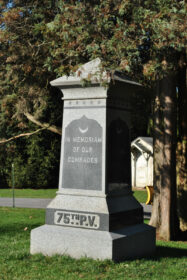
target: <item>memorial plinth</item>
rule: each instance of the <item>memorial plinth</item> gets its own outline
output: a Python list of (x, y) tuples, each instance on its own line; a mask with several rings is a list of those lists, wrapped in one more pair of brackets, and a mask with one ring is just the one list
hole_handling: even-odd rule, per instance
[[(62, 77), (51, 82), (51, 85), (60, 88), (63, 94), (64, 103), (60, 169), (59, 188), (57, 195), (46, 208), (46, 224), (31, 231), (31, 253), (41, 253), (45, 255), (64, 254), (77, 258), (86, 256), (96, 259), (110, 259), (118, 261), (128, 258), (142, 256), (153, 253), (155, 249), (155, 229), (143, 223), (143, 209), (139, 202), (133, 197), (131, 187), (130, 131), (130, 99), (132, 92), (137, 91), (140, 85), (130, 80), (118, 73), (114, 73), (111, 79), (106, 73), (100, 74), (100, 60), (96, 59), (82, 66), (74, 76)], [(83, 80), (89, 81), (88, 86), (82, 86)], [(108, 83), (108, 88), (101, 85)]]

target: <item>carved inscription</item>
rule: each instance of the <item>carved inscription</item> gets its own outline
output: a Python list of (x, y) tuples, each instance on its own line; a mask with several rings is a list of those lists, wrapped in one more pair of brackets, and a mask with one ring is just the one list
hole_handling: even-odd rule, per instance
[(98, 122), (83, 116), (82, 118), (73, 121), (66, 127), (65, 132), (64, 148), (63, 171), (63, 188), (85, 189), (92, 190), (101, 190), (102, 159), (102, 128)]
[(100, 225), (100, 218), (98, 215), (90, 214), (77, 213), (73, 212), (60, 211), (56, 211), (54, 217), (54, 223), (58, 225), (68, 226), (73, 227), (80, 227), (87, 228), (98, 229)]

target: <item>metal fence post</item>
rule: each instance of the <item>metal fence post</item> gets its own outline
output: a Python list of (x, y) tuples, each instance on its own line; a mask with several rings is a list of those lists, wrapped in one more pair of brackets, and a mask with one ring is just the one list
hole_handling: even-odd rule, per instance
[(12, 200), (13, 198), (12, 202), (13, 204), (12, 205), (14, 209), (15, 206), (15, 185), (14, 170), (14, 163), (12, 163)]

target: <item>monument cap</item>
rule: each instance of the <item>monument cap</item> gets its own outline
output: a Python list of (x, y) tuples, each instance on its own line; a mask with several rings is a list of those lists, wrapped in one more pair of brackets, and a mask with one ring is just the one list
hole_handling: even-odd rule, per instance
[(58, 78), (50, 82), (51, 85), (63, 88), (75, 86), (79, 86), (79, 87), (83, 85), (84, 81), (88, 81), (91, 85), (97, 85), (105, 83), (110, 83), (112, 79), (113, 80), (139, 86), (141, 86), (142, 85), (132, 80), (121, 72), (119, 71), (108, 71), (108, 72), (102, 69), (102, 63), (100, 58), (97, 58), (93, 60), (84, 64), (80, 67), (78, 69), (75, 73), (69, 76), (64, 75), (64, 76)]

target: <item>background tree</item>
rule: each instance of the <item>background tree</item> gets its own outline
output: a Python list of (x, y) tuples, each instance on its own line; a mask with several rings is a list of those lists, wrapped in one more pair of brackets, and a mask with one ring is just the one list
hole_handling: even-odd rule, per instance
[[(144, 85), (153, 87), (157, 83), (157, 89), (153, 95), (155, 112), (155, 133), (154, 137), (155, 165), (155, 198), (151, 223), (156, 226), (160, 237), (167, 239), (174, 239), (177, 233), (177, 226), (176, 189), (176, 139), (179, 139), (178, 163), (182, 164), (182, 171), (179, 172), (179, 193), (185, 193), (186, 173), (186, 164), (182, 163), (186, 152), (186, 134), (183, 123), (183, 114), (186, 110), (186, 96), (184, 84), (184, 75), (186, 48), (186, 6), (185, 1), (163, 0), (157, 0), (153, 2), (149, 0), (121, 0), (65, 1), (58, 0), (54, 1), (24, 1), (18, 0), (13, 2), (13, 6), (6, 11), (2, 10), (1, 22), (5, 26), (1, 30), (1, 47), (3, 51), (1, 57), (1, 77), (0, 92), (6, 97), (11, 92), (16, 94), (16, 99), (12, 102), (16, 119), (19, 123), (26, 123), (25, 118), (42, 122), (43, 115), (47, 107), (47, 99), (49, 92), (47, 81), (59, 76), (76, 71), (78, 65), (98, 57), (102, 59), (102, 69), (109, 70), (119, 70), (139, 81)], [(181, 228), (186, 229), (186, 217), (182, 217), (181, 222)], [(178, 136), (176, 127), (178, 119)], [(178, 94), (175, 90), (178, 85)]]
[[(1, 186), (7, 186), (11, 184), (11, 174), (10, 170), (11, 164), (14, 160), (15, 165), (16, 179), (16, 187), (56, 187), (58, 183), (58, 170), (59, 160), (60, 138), (57, 134), (61, 135), (61, 125), (62, 111), (61, 94), (55, 89), (50, 88), (48, 81), (56, 76), (44, 66), (46, 58), (48, 54), (41, 30), (38, 27), (42, 21), (47, 22), (54, 18), (55, 8), (51, 10), (52, 1), (0, 1), (0, 87), (0, 134), (1, 142), (7, 145), (0, 145), (0, 159), (1, 165), (0, 182)], [(45, 129), (58, 133), (48, 133)], [(34, 133), (33, 138), (27, 138)], [(20, 138), (20, 136), (28, 136), (25, 138)], [(13, 138), (16, 141), (10, 142)], [(44, 9), (45, 4), (46, 10)]]

